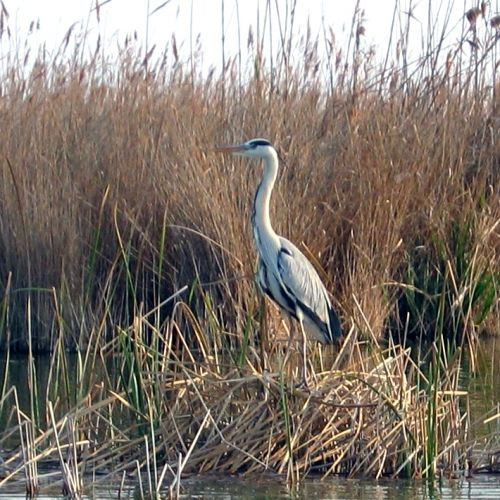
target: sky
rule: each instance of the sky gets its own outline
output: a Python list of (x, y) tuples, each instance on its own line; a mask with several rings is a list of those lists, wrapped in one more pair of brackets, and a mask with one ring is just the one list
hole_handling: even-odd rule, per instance
[[(224, 9), (224, 35), (227, 54), (236, 54), (240, 45), (245, 50), (250, 24), (255, 28), (259, 20), (262, 27), (267, 5), (271, 9), (272, 36), (279, 40), (279, 24), (284, 28), (286, 10), (296, 4), (294, 32), (305, 33), (308, 23), (312, 35), (321, 37), (324, 27), (331, 27), (339, 43), (346, 43), (356, 5), (356, 0), (248, 0), (97, 0), (102, 5), (96, 10), (96, 0), (0, 0), (9, 17), (3, 17), (3, 32), (0, 44), (0, 56), (4, 62), (7, 53), (23, 57), (28, 48), (33, 55), (42, 43), (49, 53), (55, 53), (60, 46), (69, 28), (74, 25), (76, 32), (87, 33), (85, 41), (89, 51), (95, 48), (97, 37), (101, 36), (102, 46), (111, 55), (124, 43), (126, 36), (135, 33), (138, 43), (151, 48), (154, 44), (159, 52), (170, 44), (174, 33), (181, 53), (187, 57), (198, 36), (203, 55), (204, 68), (221, 66), (222, 13)], [(360, 9), (364, 11), (364, 47), (375, 46), (378, 52), (385, 52), (395, 5), (398, 19), (404, 20), (411, 8), (413, 18), (411, 38), (413, 42), (412, 51), (417, 54), (430, 22), (439, 24), (449, 15), (448, 29), (449, 43), (456, 41), (460, 35), (464, 20), (464, 12), (479, 3), (471, 0), (359, 0)], [(498, 11), (498, 0), (490, 0), (490, 15)], [(6, 36), (6, 26), (10, 33), (10, 38)], [(428, 17), (429, 4), (433, 10)]]

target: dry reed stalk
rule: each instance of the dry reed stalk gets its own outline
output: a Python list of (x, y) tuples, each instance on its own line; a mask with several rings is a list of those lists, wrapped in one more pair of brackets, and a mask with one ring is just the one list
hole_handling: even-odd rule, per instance
[[(78, 470), (78, 462), (76, 456), (76, 450), (74, 444), (74, 437), (69, 430), (67, 433), (70, 441), (67, 447), (67, 452), (68, 460), (65, 460), (63, 456), (63, 450), (60, 444), (59, 433), (55, 419), (52, 403), (49, 400), (49, 414), (55, 440), (57, 453), (59, 457), (63, 480), (63, 494), (71, 496), (73, 498), (81, 498), (83, 491), (83, 485), (80, 480)], [(65, 426), (69, 426), (68, 420), (65, 417), (61, 423), (60, 432), (62, 432)]]
[(22, 454), (22, 458), (25, 475), (25, 488), (27, 497), (32, 497), (36, 496), (39, 490), (39, 482), (36, 455), (36, 450), (34, 444), (34, 435), (33, 422), (23, 416), (19, 410), (17, 391), (14, 390), (14, 398), (16, 402), (16, 406), (15, 406), (18, 424)]

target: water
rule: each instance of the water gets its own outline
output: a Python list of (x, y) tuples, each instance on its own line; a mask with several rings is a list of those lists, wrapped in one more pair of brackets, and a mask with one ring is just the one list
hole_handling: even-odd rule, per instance
[[(354, 500), (367, 498), (377, 500), (389, 499), (393, 500), (404, 499), (454, 500), (467, 499), (475, 500), (500, 498), (500, 475), (480, 475), (469, 480), (446, 480), (429, 483), (424, 481), (394, 480), (365, 480), (338, 478), (330, 478), (326, 480), (312, 479), (305, 480), (296, 485), (289, 486), (285, 483), (274, 478), (267, 478), (260, 476), (245, 478), (212, 476), (192, 477), (182, 481), (180, 498), (193, 499), (212, 498), (228, 500), (245, 499), (331, 499)], [(84, 498), (114, 499), (120, 497), (117, 488), (95, 487), (89, 490)], [(25, 498), (24, 490), (5, 488), (0, 494), (0, 499)], [(120, 498), (140, 498), (140, 491), (130, 486), (125, 488)], [(60, 492), (54, 491), (40, 495), (36, 499), (60, 499), (65, 498)]]
[[(495, 408), (497, 412), (500, 411), (500, 338), (492, 337), (481, 340), (477, 354), (477, 369), (475, 374), (471, 374), (467, 365), (467, 359), (462, 371), (462, 387), (469, 392), (470, 402), (471, 420), (473, 421)], [(485, 433), (492, 430), (492, 426), (488, 426), (478, 430)], [(500, 431), (500, 423), (498, 420), (492, 424)]]
[(275, 480), (223, 479), (209, 481), (192, 479), (184, 483), (185, 491), (185, 498), (200, 498), (249, 499), (261, 498), (332, 499), (363, 499), (367, 498), (379, 500), (388, 499), (407, 499), (411, 498), (428, 499), (500, 499), (500, 477), (485, 476), (476, 478), (470, 481), (445, 481), (441, 484), (430, 484), (423, 481), (381, 480), (362, 480), (339, 478), (330, 478), (324, 481), (316, 479), (305, 480), (295, 486), (289, 486), (281, 483), (277, 484)]

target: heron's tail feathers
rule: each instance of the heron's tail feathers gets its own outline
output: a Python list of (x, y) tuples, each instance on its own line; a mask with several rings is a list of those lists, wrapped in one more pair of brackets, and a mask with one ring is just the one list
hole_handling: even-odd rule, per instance
[(338, 317), (333, 307), (329, 307), (328, 314), (329, 312), (329, 324), (330, 330), (332, 337), (332, 343), (341, 338), (343, 334), (342, 328)]

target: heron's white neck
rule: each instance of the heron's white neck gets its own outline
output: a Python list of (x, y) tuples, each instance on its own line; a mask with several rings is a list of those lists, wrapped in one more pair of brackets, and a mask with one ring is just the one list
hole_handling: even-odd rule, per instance
[(255, 194), (252, 218), (254, 233), (256, 239), (269, 237), (273, 239), (277, 236), (271, 225), (269, 211), (270, 213), (270, 201), (272, 190), (276, 180), (278, 169), (278, 158), (275, 151), (271, 150), (270, 154), (263, 158), (264, 164), (264, 173)]

